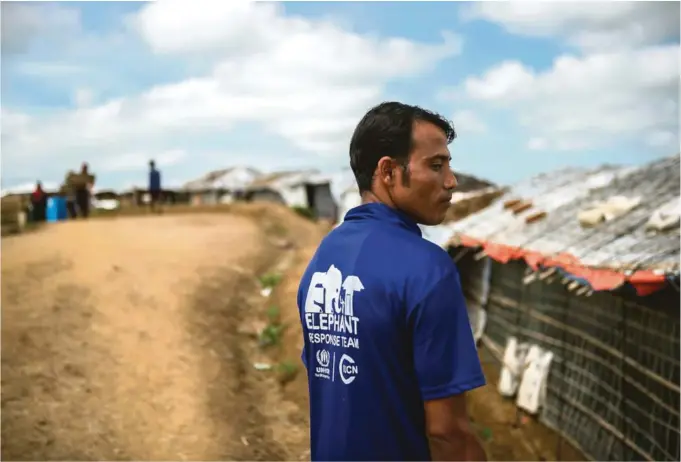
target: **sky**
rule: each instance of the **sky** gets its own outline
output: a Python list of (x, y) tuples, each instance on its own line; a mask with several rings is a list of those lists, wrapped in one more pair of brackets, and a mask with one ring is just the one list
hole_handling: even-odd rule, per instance
[(48, 186), (60, 183), (68, 169), (76, 169), (86, 160), (97, 175), (98, 187), (121, 188), (145, 184), (149, 158), (157, 161), (167, 186), (178, 186), (215, 169), (244, 164), (263, 171), (312, 167), (330, 173), (349, 167), (348, 144), (354, 128), (367, 109), (385, 100), (395, 100), (437, 111), (453, 121), (459, 137), (451, 144), (452, 169), (505, 184), (565, 166), (596, 166), (604, 163), (636, 165), (679, 152), (679, 2), (497, 3), (312, 2), (256, 3), (243, 1), (167, 0), (153, 3), (119, 2), (1, 3), (1, 66), (2, 189), (34, 184), (38, 179)]

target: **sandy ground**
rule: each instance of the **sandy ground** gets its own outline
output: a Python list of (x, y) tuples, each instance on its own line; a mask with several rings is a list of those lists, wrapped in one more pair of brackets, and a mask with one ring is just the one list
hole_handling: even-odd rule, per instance
[[(2, 460), (309, 460), (307, 382), (299, 358), (302, 340), (295, 299), (299, 279), (328, 226), (314, 224), (282, 208), (265, 204), (232, 208), (232, 213), (152, 216), (60, 223), (30, 234), (2, 239)], [(515, 426), (515, 407), (495, 393), (496, 367), (482, 355), (490, 385), (470, 395), (471, 414), (479, 429), (492, 437), (484, 442), (491, 460), (555, 460), (556, 437), (549, 430), (531, 423)], [(274, 308), (285, 329), (279, 342), (266, 350), (258, 346), (257, 336)], [(258, 277), (267, 272), (284, 276), (268, 297), (263, 297)], [(579, 455), (564, 448), (562, 460), (577, 460)], [(255, 364), (266, 366), (270, 370), (256, 370)]]
[(485, 446), (489, 460), (532, 461), (585, 461), (584, 455), (572, 446), (569, 442), (559, 438), (556, 433), (539, 423), (535, 418), (518, 412), (513, 399), (504, 399), (497, 391), (500, 370), (499, 363), (482, 344), (479, 348), (480, 358), (488, 385), (472, 391), (468, 397), (470, 414)]
[[(270, 436), (276, 425), (291, 426), (281, 409), (269, 417), (279, 419), (271, 425), (259, 410), (264, 399), (277, 399), (278, 380), (252, 367), (255, 341), (240, 333), (240, 327), (261, 316), (265, 308), (257, 277), (271, 266), (286, 262), (285, 230), (272, 213), (251, 210), (245, 214), (146, 217), (61, 223), (28, 235), (2, 239), (2, 459), (7, 460), (213, 459), (228, 460), (298, 458), (305, 451), (307, 432), (303, 431), (303, 448), (283, 447)], [(284, 218), (307, 227), (294, 217), (287, 213)], [(252, 220), (258, 214), (270, 218), (261, 220)], [(299, 231), (297, 240), (307, 237)]]

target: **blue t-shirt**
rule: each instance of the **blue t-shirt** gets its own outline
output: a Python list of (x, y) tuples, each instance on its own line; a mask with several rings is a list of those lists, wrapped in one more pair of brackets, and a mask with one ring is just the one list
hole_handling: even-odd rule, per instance
[(157, 169), (152, 169), (149, 173), (149, 190), (152, 191), (159, 191), (161, 188), (161, 178), (160, 171), (156, 170)]
[(431, 460), (425, 427), (424, 401), (452, 396), (485, 385), (485, 380), (479, 361), (455, 264), (444, 250), (422, 238), (420, 228), (405, 215), (382, 204), (374, 203), (358, 206), (348, 212), (344, 222), (323, 240), (302, 278), (298, 293), (298, 303), (304, 335), (302, 358), (308, 373), (310, 401), (311, 460)]

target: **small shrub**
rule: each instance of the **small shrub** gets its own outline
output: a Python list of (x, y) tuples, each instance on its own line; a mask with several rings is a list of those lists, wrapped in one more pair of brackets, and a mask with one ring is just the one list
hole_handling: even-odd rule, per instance
[(278, 344), (285, 329), (285, 326), (280, 324), (275, 324), (269, 323), (261, 333), (259, 337), (259, 345), (262, 347), (269, 347)]
[(282, 385), (293, 380), (296, 376), (299, 370), (298, 366), (290, 361), (283, 361), (277, 366), (277, 370), (279, 381)]
[(260, 276), (260, 282), (263, 288), (273, 288), (280, 282), (282, 278), (281, 274), (275, 273), (268, 273)]
[(311, 208), (298, 206), (297, 206), (292, 207), (292, 208), (294, 212), (303, 217), (311, 220), (315, 220), (316, 218), (316, 213)]
[(274, 324), (278, 323), (280, 314), (280, 312), (279, 308), (275, 306), (271, 306), (267, 311), (266, 315), (270, 324)]

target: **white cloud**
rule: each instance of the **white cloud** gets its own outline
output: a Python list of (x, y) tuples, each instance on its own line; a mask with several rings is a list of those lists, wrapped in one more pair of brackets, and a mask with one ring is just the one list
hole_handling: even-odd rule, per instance
[[(146, 40), (155, 52), (165, 54), (183, 54), (216, 52), (223, 56), (249, 54), (257, 50), (266, 49), (281, 38), (282, 30), (296, 25), (294, 21), (288, 20), (280, 15), (281, 7), (275, 3), (264, 3), (256, 8), (250, 2), (238, 1), (216, 3), (203, 1), (193, 2), (193, 8), (180, 0), (167, 0), (162, 3), (152, 4), (144, 8), (140, 13), (130, 17), (127, 23)], [(308, 24), (301, 20), (298, 25), (304, 27)]]
[(656, 147), (664, 147), (669, 148), (678, 147), (679, 143), (679, 136), (678, 132), (661, 130), (651, 132), (645, 140), (649, 146)]
[(528, 142), (527, 147), (531, 150), (545, 150), (548, 145), (547, 139), (536, 137), (535, 138), (531, 138)]
[(166, 167), (178, 164), (187, 157), (186, 152), (180, 149), (173, 149), (154, 155), (142, 152), (137, 152), (127, 153), (105, 159), (101, 164), (99, 170), (105, 172), (113, 172), (136, 171), (147, 168), (149, 160), (153, 159), (158, 167)]
[(679, 37), (680, 25), (679, 21), (680, 9), (679, 2), (610, 2), (476, 2), (467, 12), (467, 19), (482, 19), (499, 24), (514, 34), (539, 37), (560, 37), (572, 44), (586, 50), (609, 50), (634, 47), (659, 43), (666, 39)]
[(468, 78), (462, 87), (470, 98), (509, 108), (517, 112), (520, 123), (536, 136), (546, 139), (550, 146), (558, 149), (573, 150), (598, 146), (631, 137), (645, 138), (655, 131), (676, 134), (666, 138), (672, 145), (678, 140), (679, 46), (669, 45), (609, 53), (590, 54), (584, 57), (562, 56), (555, 60), (552, 68), (544, 72), (537, 72), (515, 61), (501, 63), (481, 76)]
[[(142, 144), (144, 152), (157, 152), (172, 146), (180, 150), (185, 137), (205, 133), (225, 133), (238, 122), (259, 122), (264, 131), (283, 137), (299, 148), (315, 155), (343, 154), (353, 127), (368, 107), (380, 101), (385, 84), (392, 79), (416, 75), (431, 68), (439, 61), (460, 53), (461, 42), (454, 34), (445, 33), (440, 44), (423, 44), (399, 38), (385, 39), (353, 33), (326, 22), (284, 16), (280, 5), (272, 3), (219, 2), (203, 8), (192, 2), (170, 0), (148, 4), (139, 14), (128, 19), (131, 30), (136, 30), (157, 53), (181, 56), (206, 52), (215, 58), (215, 66), (209, 74), (178, 82), (154, 87), (139, 95), (111, 100), (97, 106), (73, 109), (15, 124), (4, 134), (3, 158), (17, 168), (27, 168), (43, 161), (47, 156), (72, 162), (86, 154), (97, 152), (97, 158), (90, 161), (94, 168), (114, 158), (138, 152)], [(139, 161), (146, 163), (146, 156)]]
[(73, 98), (75, 105), (79, 107), (84, 107), (89, 106), (92, 102), (94, 98), (94, 94), (92, 90), (88, 88), (78, 88), (74, 93)]
[(25, 61), (17, 63), (14, 67), (14, 69), (25, 76), (49, 78), (62, 77), (71, 77), (85, 71), (81, 66), (66, 63), (54, 62), (41, 62)]
[(458, 136), (465, 136), (473, 134), (479, 134), (487, 132), (487, 125), (480, 119), (476, 113), (470, 110), (459, 110), (451, 117)]
[(25, 52), (30, 45), (32, 41), (38, 37), (44, 37), (53, 40), (58, 40), (65, 36), (80, 32), (80, 15), (79, 10), (58, 5), (46, 3), (40, 4), (30, 4), (14, 2), (2, 2), (0, 8), (1, 36), (2, 54), (11, 54)]
[(680, 73), (680, 47), (675, 43), (679, 38), (679, 2), (476, 2), (465, 10), (464, 20), (484, 20), (498, 24), (512, 34), (531, 37), (554, 38), (577, 47), (573, 52), (557, 56), (548, 69), (538, 69), (516, 60), (501, 61), (481, 74), (467, 77), (461, 85), (440, 91), (440, 98), (462, 104), (483, 104), (504, 109), (525, 128), (528, 135), (527, 148), (531, 150), (581, 150), (615, 145), (622, 142), (642, 142), (653, 148), (677, 150), (679, 141), (678, 108)]

